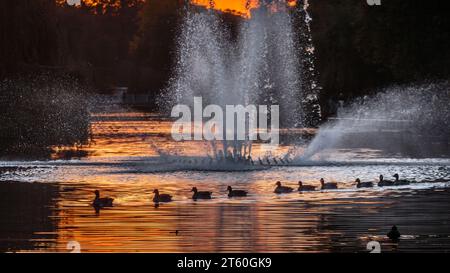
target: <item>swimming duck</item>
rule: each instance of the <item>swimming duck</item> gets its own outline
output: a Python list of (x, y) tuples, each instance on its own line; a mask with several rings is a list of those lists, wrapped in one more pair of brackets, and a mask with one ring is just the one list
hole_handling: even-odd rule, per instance
[(394, 185), (409, 185), (410, 183), (409, 181), (405, 180), (399, 180), (399, 176), (397, 173), (392, 176), (395, 178)]
[(326, 184), (323, 178), (320, 179), (321, 186), (321, 190), (328, 189), (335, 189), (339, 188), (337, 187), (337, 183), (333, 182), (327, 182)]
[(228, 186), (227, 190), (229, 193), (228, 192), (228, 197), (242, 197), (247, 196), (247, 193), (249, 192), (242, 190), (233, 190), (231, 186)]
[(193, 187), (191, 191), (195, 193), (193, 194), (192, 198), (193, 200), (202, 199), (211, 199), (212, 192), (202, 191), (198, 191), (196, 187)]
[(383, 175), (380, 175), (379, 178), (378, 186), (380, 187), (387, 186), (393, 186), (394, 184), (394, 182), (393, 181), (385, 180), (384, 179)]
[(398, 228), (394, 225), (391, 229), (391, 231), (387, 234), (388, 238), (389, 238), (393, 241), (398, 241), (398, 239), (399, 239), (401, 235), (399, 231), (398, 232)]
[(153, 202), (157, 203), (164, 202), (171, 202), (172, 200), (172, 196), (168, 194), (160, 194), (158, 189), (156, 189), (152, 192), (156, 195), (154, 195)]
[(373, 183), (371, 182), (360, 182), (362, 181), (358, 178), (354, 181), (357, 183), (356, 186), (358, 188), (364, 188), (373, 187)]
[(259, 162), (260, 165), (264, 165), (263, 160), (262, 162), (261, 158), (258, 158)]
[(276, 184), (277, 187), (275, 188), (274, 193), (279, 194), (285, 193), (289, 193), (293, 191), (293, 188), (285, 186), (282, 186), (280, 181), (277, 181)]
[(108, 207), (112, 207), (113, 205), (113, 200), (115, 199), (106, 197), (104, 198), (100, 198), (100, 194), (99, 190), (96, 190), (95, 192), (95, 196), (96, 196), (92, 204), (93, 206), (97, 208)]
[(251, 156), (249, 155), (248, 154), (247, 161), (249, 163), (251, 163), (251, 165), (254, 165), (254, 162)]
[(298, 182), (299, 188), (298, 186), (298, 191), (302, 192), (303, 191), (315, 191), (316, 189), (316, 187), (311, 185), (303, 185), (302, 181), (300, 181)]

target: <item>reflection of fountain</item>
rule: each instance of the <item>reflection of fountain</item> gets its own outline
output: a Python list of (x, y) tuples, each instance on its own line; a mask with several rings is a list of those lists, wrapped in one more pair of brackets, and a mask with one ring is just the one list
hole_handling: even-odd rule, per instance
[[(187, 12), (178, 41), (178, 60), (175, 73), (166, 92), (160, 101), (162, 105), (169, 109), (174, 105), (180, 103), (193, 106), (194, 96), (202, 97), (206, 104), (213, 104), (221, 106), (223, 110), (226, 105), (280, 105), (281, 125), (285, 127), (302, 127), (304, 118), (302, 103), (303, 95), (301, 90), (300, 67), (299, 59), (296, 53), (296, 41), (291, 16), (287, 9), (280, 9), (276, 12), (272, 12), (263, 4), (258, 10), (252, 10), (252, 18), (248, 20), (242, 20), (236, 40), (232, 38), (229, 30), (225, 28), (219, 16), (213, 12)], [(224, 141), (212, 143), (213, 160), (222, 163), (244, 163), (251, 164), (250, 156), (252, 149), (251, 141)]]

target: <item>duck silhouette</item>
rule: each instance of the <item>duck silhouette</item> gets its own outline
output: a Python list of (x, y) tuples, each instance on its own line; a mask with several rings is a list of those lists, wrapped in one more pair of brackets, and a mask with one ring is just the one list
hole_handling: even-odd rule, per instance
[(394, 181), (384, 180), (384, 179), (383, 175), (380, 175), (379, 178), (378, 186), (381, 187), (388, 186), (392, 186), (394, 185)]
[(168, 194), (160, 194), (158, 189), (156, 189), (153, 191), (154, 195), (153, 201), (154, 203), (167, 202), (171, 202), (172, 200), (172, 196)]
[(293, 188), (285, 186), (282, 186), (280, 181), (277, 181), (276, 184), (277, 187), (275, 188), (274, 193), (278, 194), (287, 193), (291, 193), (293, 190)]
[(298, 190), (299, 192), (306, 191), (315, 191), (316, 189), (316, 187), (311, 185), (303, 185), (303, 182), (301, 181), (299, 181), (298, 184), (299, 185)]
[(252, 164), (250, 165), (254, 165), (254, 162), (251, 156), (249, 155), (248, 154), (247, 161), (248, 162)]
[(337, 183), (333, 182), (327, 182), (326, 184), (323, 178), (320, 179), (321, 186), (321, 190), (330, 189), (336, 189), (338, 188)]
[(409, 185), (410, 183), (409, 181), (405, 180), (401, 180), (400, 181), (399, 176), (397, 173), (392, 176), (395, 178), (394, 185), (400, 186), (403, 185)]
[(112, 198), (107, 197), (103, 198), (100, 198), (100, 192), (101, 191), (97, 190), (95, 192), (95, 199), (94, 199), (92, 204), (95, 208), (112, 207), (114, 199)]
[(231, 186), (228, 186), (227, 189), (228, 193), (228, 197), (243, 197), (247, 196), (247, 193), (249, 192), (242, 190), (233, 190)]
[(199, 190), (195, 187), (193, 187), (191, 191), (195, 193), (193, 194), (192, 198), (193, 200), (202, 199), (211, 199), (212, 192), (204, 191), (197, 191)]
[(389, 233), (387, 234), (388, 238), (392, 240), (393, 241), (398, 241), (401, 235), (396, 226), (395, 224), (391, 229)]
[(355, 181), (356, 183), (356, 187), (359, 188), (364, 188), (373, 187), (373, 183), (371, 182), (361, 182), (361, 181), (358, 177)]

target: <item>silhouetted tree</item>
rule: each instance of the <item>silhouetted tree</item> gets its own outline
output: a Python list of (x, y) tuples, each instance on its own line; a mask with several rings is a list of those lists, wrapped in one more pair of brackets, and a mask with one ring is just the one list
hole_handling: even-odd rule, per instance
[(180, 24), (182, 20), (182, 12), (186, 3), (182, 0), (147, 0), (139, 16), (140, 21), (138, 33), (133, 40), (130, 47), (135, 59), (136, 68), (135, 73), (135, 78), (133, 82), (135, 90), (148, 90), (156, 93), (163, 89), (168, 80), (174, 63), (176, 38)]
[(0, 1), (0, 76), (8, 72), (16, 71), (19, 65), (24, 64), (31, 64), (52, 65), (56, 63), (57, 41), (57, 27), (55, 13), (56, 6), (54, 0), (17, 0), (13, 1)]
[(450, 18), (445, 7), (447, 3), (443, 0), (432, 0), (425, 3), (418, 1), (404, 1), (398, 0), (382, 1), (381, 6), (368, 6), (366, 1), (354, 0), (315, 0), (309, 2), (313, 20), (311, 24), (316, 57), (316, 66), (319, 73), (319, 81), (323, 88), (322, 97), (322, 102), (326, 102), (330, 98), (349, 98), (365, 94), (378, 87), (394, 84), (433, 79), (450, 79), (450, 53), (447, 49), (450, 45)]

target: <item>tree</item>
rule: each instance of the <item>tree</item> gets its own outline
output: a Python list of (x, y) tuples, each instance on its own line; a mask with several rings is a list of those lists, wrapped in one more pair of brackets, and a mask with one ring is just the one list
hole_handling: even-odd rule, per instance
[(130, 47), (135, 59), (135, 63), (137, 67), (135, 72), (134, 89), (141, 90), (145, 90), (149, 88), (155, 92), (158, 92), (165, 87), (170, 75), (174, 60), (175, 52), (176, 37), (182, 18), (182, 13), (185, 6), (185, 1), (181, 0), (147, 0), (139, 16), (140, 20), (138, 33), (133, 40)]
[(57, 31), (55, 15), (55, 2), (52, 0), (17, 0), (13, 1), (1, 1), (0, 4), (1, 21), (0, 26), (0, 63), (1, 69), (0, 76), (7, 72), (16, 71), (21, 64), (29, 64), (50, 65), (55, 64), (56, 60), (55, 56), (58, 49), (57, 44)]

